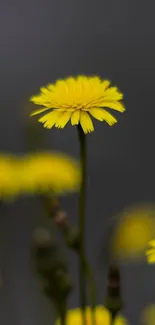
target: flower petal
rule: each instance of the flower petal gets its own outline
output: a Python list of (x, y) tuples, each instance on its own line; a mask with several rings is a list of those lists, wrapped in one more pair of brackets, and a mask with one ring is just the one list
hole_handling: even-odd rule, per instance
[(41, 94), (44, 95), (49, 96), (51, 92), (54, 87), (52, 86), (52, 88), (50, 88), (50, 92), (48, 88), (48, 87), (52, 85), (48, 85), (49, 86), (44, 87), (41, 87), (40, 90)]
[(155, 255), (152, 256), (147, 258), (148, 263), (150, 264), (154, 264), (155, 262)]
[(93, 108), (89, 110), (89, 113), (95, 118), (100, 121), (103, 121), (104, 119), (104, 110), (101, 108)]
[(56, 109), (51, 112), (45, 115), (38, 120), (40, 122), (44, 124), (44, 127), (49, 129), (52, 128), (57, 121), (59, 117), (63, 114), (63, 111), (62, 110), (58, 110)]
[(77, 110), (73, 112), (71, 116), (71, 124), (74, 125), (78, 125), (79, 124), (80, 116), (80, 110)]
[(32, 112), (30, 115), (30, 117), (41, 113), (50, 109), (46, 107), (45, 108), (41, 108)]
[(49, 92), (47, 89), (47, 94), (42, 93), (42, 92), (38, 95), (33, 96), (30, 98), (30, 102), (31, 102), (38, 105), (47, 107), (48, 108), (49, 108), (53, 107), (51, 105), (51, 100), (50, 100), (52, 92)]
[(66, 124), (67, 124), (71, 117), (72, 112), (71, 111), (67, 111), (63, 113), (60, 117), (59, 119), (58, 117), (57, 123), (56, 121), (55, 127), (60, 128), (64, 128)]
[(105, 80), (101, 83), (102, 91), (105, 91), (110, 85), (110, 81), (109, 80)]
[(112, 125), (116, 123), (117, 121), (115, 117), (114, 117), (108, 112), (103, 109), (99, 108), (94, 108), (90, 110), (89, 113), (95, 118), (100, 121), (104, 121), (104, 120), (110, 125)]
[(146, 257), (147, 256), (154, 254), (155, 256), (155, 249), (153, 248), (149, 249), (145, 252)]
[(148, 244), (150, 246), (155, 247), (155, 240), (153, 239), (149, 241)]
[(94, 131), (94, 127), (91, 119), (88, 113), (83, 111), (81, 111), (80, 119), (80, 123), (83, 130), (85, 134), (89, 133), (93, 131)]
[(122, 103), (116, 101), (112, 102), (108, 101), (110, 102), (106, 101), (108, 102), (102, 102), (100, 105), (100, 107), (106, 107), (120, 112), (124, 112), (125, 110), (125, 108)]
[(104, 100), (107, 101), (114, 101), (121, 100), (123, 98), (123, 94), (119, 91), (117, 87), (109, 87), (111, 88), (107, 88), (104, 93)]

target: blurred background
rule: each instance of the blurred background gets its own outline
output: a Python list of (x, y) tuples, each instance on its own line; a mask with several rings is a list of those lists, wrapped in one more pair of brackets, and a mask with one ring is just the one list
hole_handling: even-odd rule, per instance
[[(86, 239), (87, 253), (95, 272), (98, 290), (98, 303), (103, 303), (103, 294), (106, 283), (106, 269), (104, 265), (100, 265), (101, 254), (105, 241), (109, 218), (118, 214), (127, 207), (137, 204), (145, 203), (154, 204), (155, 193), (154, 167), (155, 163), (154, 144), (155, 130), (154, 126), (155, 112), (154, 104), (155, 74), (155, 22), (154, 17), (155, 3), (151, 1), (138, 0), (134, 1), (124, 0), (43, 0), (5, 0), (1, 0), (0, 7), (0, 38), (1, 48), (0, 53), (1, 101), (0, 136), (0, 151), (18, 154), (28, 151), (26, 140), (25, 111), (29, 112), (28, 98), (37, 92), (41, 86), (60, 78), (79, 74), (96, 75), (109, 79), (120, 88), (125, 95), (126, 113), (118, 116), (120, 122), (112, 128), (105, 124), (95, 122), (95, 132), (87, 136), (88, 154), (88, 188), (87, 215), (87, 234)], [(10, 205), (4, 205), (0, 212), (0, 263), (1, 273), (0, 304), (0, 323), (15, 325), (45, 325), (52, 324), (52, 309), (40, 292), (29, 264), (29, 248), (33, 230), (38, 224), (44, 224), (44, 214), (36, 198), (23, 198)], [(151, 267), (144, 263), (122, 263), (122, 282), (125, 305), (124, 314), (128, 317), (131, 324), (135, 325), (140, 323), (140, 312), (146, 305), (155, 301), (155, 267)], [(76, 131), (68, 125), (63, 131), (55, 129), (51, 130), (43, 129), (46, 149), (56, 149), (72, 155), (77, 158), (79, 154), (78, 144)], [(77, 194), (62, 199), (62, 203), (73, 223), (77, 222)], [(71, 295), (69, 301), (69, 307), (76, 307), (78, 303), (78, 293), (76, 289)], [(77, 280), (75, 255), (71, 255), (70, 262), (70, 268), (75, 280)]]

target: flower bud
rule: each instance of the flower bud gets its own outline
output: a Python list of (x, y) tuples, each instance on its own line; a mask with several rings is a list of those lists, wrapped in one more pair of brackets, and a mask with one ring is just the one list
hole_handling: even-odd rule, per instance
[(51, 279), (49, 279), (49, 281), (43, 284), (43, 289), (44, 293), (49, 299), (54, 300), (59, 302), (66, 298), (72, 289), (72, 282), (70, 278), (67, 273), (66, 273), (61, 270), (56, 272), (55, 273)]
[(37, 228), (35, 232), (34, 237), (32, 249), (32, 253), (31, 255), (35, 269), (40, 276), (50, 278), (52, 274), (58, 270), (62, 270), (66, 271), (67, 269), (67, 264), (65, 259), (62, 255), (54, 240), (53, 241), (49, 231), (43, 228)]
[(59, 270), (67, 271), (66, 270), (66, 265), (64, 261), (64, 260), (56, 258), (55, 259), (51, 256), (50, 258), (46, 259), (44, 259), (36, 260), (35, 266), (36, 270), (42, 277), (51, 278), (52, 275)]
[(33, 247), (35, 250), (38, 257), (44, 257), (48, 255), (50, 253), (51, 249), (55, 247), (56, 245), (51, 235), (50, 231), (42, 227), (37, 227), (34, 232), (33, 239)]
[(52, 218), (56, 216), (59, 210), (59, 204), (58, 200), (54, 197), (53, 196), (51, 197), (48, 196), (44, 197), (44, 205), (48, 213), (48, 217), (51, 218)]
[(66, 297), (68, 295), (72, 288), (72, 282), (70, 277), (69, 276), (66, 272), (60, 271), (61, 272), (56, 272), (55, 276), (55, 280), (58, 284), (59, 291), (61, 296)]
[(120, 273), (119, 269), (116, 265), (112, 265), (109, 267), (108, 276), (107, 294), (104, 305), (111, 313), (113, 317), (114, 316), (121, 310), (122, 306), (121, 294), (120, 289)]
[(65, 234), (65, 238), (67, 246), (72, 249), (76, 251), (79, 251), (79, 231), (77, 227), (71, 227), (67, 230), (69, 231)]
[(44, 293), (47, 298), (51, 300), (55, 300), (55, 296), (57, 292), (57, 289), (55, 284), (54, 281), (49, 281), (45, 284), (42, 284), (43, 293)]
[(55, 216), (54, 215), (53, 220), (56, 225), (61, 231), (66, 232), (68, 231), (69, 223), (68, 225), (67, 214), (63, 211), (59, 210)]

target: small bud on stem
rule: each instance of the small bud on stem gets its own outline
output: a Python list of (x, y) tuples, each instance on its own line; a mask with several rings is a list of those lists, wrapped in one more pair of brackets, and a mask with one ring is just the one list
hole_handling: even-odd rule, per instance
[(104, 305), (110, 312), (112, 316), (112, 320), (115, 318), (116, 314), (120, 311), (122, 307), (122, 303), (120, 285), (120, 271), (118, 266), (116, 265), (111, 265), (109, 266), (108, 275), (107, 294)]

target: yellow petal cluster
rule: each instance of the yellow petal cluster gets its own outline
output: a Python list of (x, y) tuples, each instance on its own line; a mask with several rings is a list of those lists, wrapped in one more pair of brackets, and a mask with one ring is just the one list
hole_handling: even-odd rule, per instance
[(40, 88), (40, 93), (31, 97), (30, 101), (40, 106), (40, 108), (32, 113), (31, 116), (43, 113), (45, 114), (39, 118), (39, 122), (43, 123), (44, 127), (51, 129), (54, 125), (57, 128), (64, 128), (70, 120), (72, 125), (76, 125), (80, 124), (85, 134), (94, 131), (93, 123), (91, 117), (92, 117), (100, 121), (104, 121), (111, 126), (117, 122), (117, 119), (109, 112), (105, 108), (121, 112), (125, 112), (125, 108), (121, 100), (123, 99), (123, 95), (117, 88), (110, 85), (110, 81), (106, 80), (102, 80), (97, 76), (90, 77), (84, 76), (79, 76), (75, 77), (69, 77), (63, 80), (59, 80), (54, 84), (48, 84), (47, 86)]
[(152, 240), (148, 242), (149, 247), (146, 251), (146, 255), (148, 263), (150, 264), (154, 264), (155, 262), (155, 239)]
[(136, 259), (142, 257), (144, 257), (147, 246), (149, 241), (155, 236), (155, 221), (154, 223), (155, 215), (155, 206), (144, 205), (138, 206), (134, 208), (124, 212), (120, 219), (120, 221), (116, 227), (113, 237), (112, 242), (112, 246), (113, 252), (118, 258), (123, 259)]
[(19, 191), (19, 184), (17, 176), (17, 162), (15, 157), (10, 155), (0, 154), (0, 199), (6, 199), (6, 198), (10, 199), (17, 195)]
[[(96, 321), (96, 325), (111, 325), (111, 316), (109, 312), (105, 307), (101, 306), (97, 306), (96, 308), (95, 317)], [(82, 313), (80, 308), (76, 308), (68, 311), (66, 317), (66, 325), (82, 325), (83, 323)], [(86, 325), (92, 325), (92, 316), (90, 307), (87, 307), (86, 310)], [(125, 318), (121, 316), (117, 316), (114, 322), (114, 325), (127, 325), (127, 322)], [(60, 319), (57, 319), (56, 324), (54, 325), (60, 325)]]
[(23, 187), (25, 192), (30, 193), (42, 193), (51, 192), (55, 194), (59, 194), (64, 192), (68, 192), (76, 190), (79, 186), (80, 182), (80, 169), (76, 161), (70, 158), (65, 155), (59, 153), (41, 152), (31, 155), (27, 155), (21, 159), (20, 163), (21, 173), (20, 179), (21, 183), (21, 188)]
[(31, 154), (20, 157), (5, 155), (0, 155), (0, 199), (6, 199), (14, 197), (19, 195), (30, 194), (47, 194), (45, 193), (54, 194), (59, 194), (76, 190), (79, 187), (81, 178), (80, 169), (77, 162), (73, 159), (65, 155), (59, 153), (41, 152), (39, 153)]
[(142, 325), (154, 325), (155, 323), (155, 304), (150, 304), (152, 305), (149, 305), (144, 308), (141, 317), (142, 315), (141, 319), (142, 317)]

